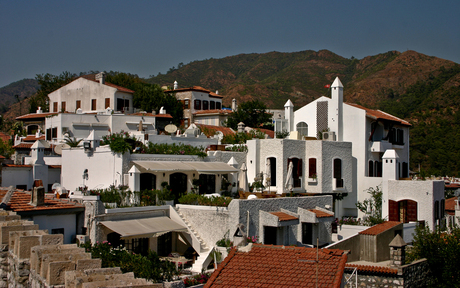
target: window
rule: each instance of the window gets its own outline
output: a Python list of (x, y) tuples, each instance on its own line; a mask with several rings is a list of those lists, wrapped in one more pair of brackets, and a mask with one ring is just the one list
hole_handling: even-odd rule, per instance
[(58, 112), (58, 103), (57, 102), (53, 102), (53, 112)]
[(302, 223), (302, 243), (312, 245), (313, 243), (313, 224), (311, 223)]
[(207, 100), (203, 100), (203, 110), (209, 110), (209, 104), (208, 106), (209, 102)]
[(301, 187), (302, 166), (302, 159), (294, 158), (289, 158), (288, 161), (288, 171), (291, 161), (293, 164), (293, 169), (292, 173), (293, 181), (293, 186), (294, 188), (299, 187)]
[(216, 109), (220, 110), (221, 108), (221, 103), (220, 102), (216, 102)]
[(334, 179), (336, 182), (336, 187), (339, 188), (343, 188), (342, 169), (342, 163), (341, 159), (334, 159), (333, 166), (334, 166), (333, 168), (334, 176), (333, 174)]
[(111, 107), (110, 106), (110, 98), (105, 98), (105, 108)]
[(296, 130), (298, 131), (300, 136), (308, 136), (308, 125), (304, 122), (299, 122), (296, 126)]
[(434, 216), (435, 220), (441, 219), (440, 218), (440, 213), (439, 209), (440, 211), (439, 207), (440, 209), (439, 201), (435, 201), (435, 213), (434, 211), (435, 215)]
[(118, 98), (117, 99), (117, 104), (116, 111), (120, 111), (123, 112), (129, 109), (129, 101), (128, 99)]
[(212, 174), (200, 174), (199, 177), (199, 183), (200, 181), (199, 190), (199, 194), (211, 194), (216, 192), (216, 175)]
[(55, 229), (51, 229), (51, 234), (64, 234), (64, 228), (57, 228)]
[(317, 178), (317, 159), (315, 158), (309, 158), (309, 178)]
[(138, 238), (126, 239), (124, 240), (120, 239), (120, 234), (116, 233), (117, 232), (113, 232), (107, 235), (107, 241), (112, 244), (110, 245), (115, 248), (122, 247), (126, 248), (128, 251), (145, 256), (147, 255), (149, 249), (148, 245), (149, 241), (149, 238)]
[(215, 103), (216, 105), (215, 101), (210, 101), (210, 110), (212, 110), (217, 109), (214, 107), (216, 107)]
[(275, 157), (271, 157), (266, 160), (270, 163), (270, 186), (276, 186), (276, 159)]
[(140, 191), (157, 189), (156, 188), (156, 176), (155, 174), (147, 173), (141, 173), (140, 176)]
[(408, 163), (407, 162), (403, 162), (402, 165), (402, 177), (405, 178), (409, 177), (408, 167)]
[(58, 138), (57, 137), (57, 127), (55, 127), (51, 129), (51, 135), (52, 139)]
[(382, 163), (378, 161), (375, 161), (374, 165), (375, 167), (374, 173), (374, 177), (382, 177)]
[(51, 133), (51, 128), (47, 128), (49, 129), (46, 129), (46, 139), (47, 141), (51, 141), (52, 140)]
[(194, 109), (197, 110), (201, 110), (201, 100), (197, 100), (199, 99), (195, 100), (194, 101)]
[(368, 166), (368, 176), (370, 177), (374, 177), (374, 161), (370, 160)]
[(76, 109), (80, 109), (81, 107), (81, 100), (76, 100)]
[(61, 103), (61, 112), (65, 112), (66, 110), (66, 103), (67, 102), (63, 101)]
[(187, 99), (186, 101), (185, 99), (183, 103), (185, 104), (183, 104), (184, 108), (182, 109), (189, 109), (190, 107), (189, 108), (190, 103), (189, 105), (189, 100)]
[(97, 108), (96, 103), (97, 105), (97, 103), (96, 99), (92, 99), (91, 102), (91, 110), (96, 110)]

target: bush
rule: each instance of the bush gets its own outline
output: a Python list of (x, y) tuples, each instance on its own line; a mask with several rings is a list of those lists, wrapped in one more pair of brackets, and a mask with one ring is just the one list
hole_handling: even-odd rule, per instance
[(229, 197), (216, 196), (208, 197), (192, 193), (190, 193), (180, 197), (178, 201), (179, 201), (180, 204), (199, 205), (208, 206), (213, 206), (228, 207), (229, 203), (233, 200)]
[(185, 287), (196, 286), (194, 285), (205, 284), (209, 279), (211, 274), (209, 273), (202, 273), (191, 277), (186, 278), (183, 280), (185, 285)]
[(141, 149), (140, 153), (155, 154), (161, 154), (184, 155), (196, 155), (202, 158), (206, 157), (205, 148), (201, 146), (197, 147), (180, 143), (181, 144), (172, 143), (174, 144), (158, 144), (150, 142), (145, 146)]
[(111, 133), (113, 134), (103, 136), (102, 139), (101, 145), (109, 145), (110, 148), (112, 152), (117, 153), (121, 153), (130, 152), (130, 154), (136, 145), (137, 140), (134, 136), (130, 136), (128, 132), (124, 132), (122, 131), (119, 133)]
[(133, 272), (135, 277), (144, 278), (156, 282), (173, 281), (179, 274), (174, 263), (167, 261), (161, 261), (156, 253), (152, 251), (148, 251), (148, 255), (144, 256), (132, 253), (122, 248), (113, 248), (109, 242), (105, 241), (102, 243), (97, 243), (92, 246), (90, 242), (81, 245), (86, 251), (91, 253), (92, 258), (100, 258), (102, 261), (102, 268), (113, 267), (120, 267), (123, 273), (129, 272)]

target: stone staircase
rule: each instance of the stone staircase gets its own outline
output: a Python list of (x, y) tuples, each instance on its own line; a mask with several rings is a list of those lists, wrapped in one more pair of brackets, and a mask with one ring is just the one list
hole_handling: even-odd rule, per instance
[(193, 228), (191, 225), (180, 211), (179, 207), (174, 207), (175, 210), (182, 220), (186, 225), (188, 229), (188, 231), (192, 234), (199, 240), (200, 244), (200, 251), (196, 251), (201, 255), (202, 252), (206, 252), (210, 250), (206, 243), (201, 237)]

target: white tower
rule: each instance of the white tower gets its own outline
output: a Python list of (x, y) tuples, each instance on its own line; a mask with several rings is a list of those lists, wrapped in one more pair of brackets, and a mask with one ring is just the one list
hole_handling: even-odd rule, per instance
[(174, 83), (174, 90), (177, 90), (178, 88), (178, 83), (176, 80)]
[(232, 105), (231, 109), (232, 107), (232, 112), (235, 112), (237, 109), (237, 101), (234, 97), (232, 100)]
[(285, 103), (284, 107), (285, 109), (285, 119), (289, 120), (288, 121), (288, 126), (289, 132), (294, 131), (294, 110), (293, 112), (294, 106), (290, 99)]
[(382, 158), (382, 199), (382, 219), (388, 219), (389, 215), (389, 205), (388, 184), (388, 180), (399, 180), (398, 173), (398, 167), (399, 157), (394, 149), (387, 149)]
[(332, 103), (331, 107), (332, 111), (330, 111), (331, 118), (330, 125), (331, 131), (336, 133), (337, 137), (337, 141), (343, 141), (343, 86), (339, 78), (337, 76), (336, 78), (331, 86), (331, 93)]

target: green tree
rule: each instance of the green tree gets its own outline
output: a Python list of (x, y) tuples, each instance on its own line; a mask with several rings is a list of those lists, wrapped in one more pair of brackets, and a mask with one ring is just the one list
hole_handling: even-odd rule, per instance
[(238, 109), (229, 116), (226, 123), (226, 126), (236, 130), (238, 123), (243, 122), (247, 127), (257, 128), (264, 123), (271, 122), (272, 115), (266, 112), (267, 108), (265, 104), (258, 100), (254, 100), (252, 101), (244, 102), (239, 105)]
[(364, 225), (371, 226), (385, 222), (382, 218), (382, 192), (380, 186), (376, 186), (374, 190), (373, 186), (366, 190), (371, 196), (370, 198), (366, 199), (362, 202), (355, 203), (357, 207), (361, 212), (365, 213)]
[(430, 278), (427, 282), (428, 287), (460, 287), (458, 280), (460, 277), (460, 270), (458, 266), (460, 262), (460, 227), (456, 226), (451, 229), (450, 233), (441, 230), (437, 228), (435, 231), (430, 231), (428, 227), (417, 227), (413, 243), (413, 248), (408, 251), (406, 255), (406, 262), (409, 263), (418, 259), (426, 258), (431, 272)]
[(0, 139), (0, 155), (4, 156), (5, 158), (9, 158), (14, 152), (14, 150), (9, 142), (10, 141), (4, 141)]
[(40, 107), (45, 111), (49, 111), (48, 99), (48, 94), (58, 89), (74, 80), (78, 75), (66, 71), (57, 76), (48, 73), (46, 74), (37, 74), (35, 78), (40, 86), (40, 88), (34, 96), (32, 96), (29, 102), (30, 105), (29, 112), (34, 114), (38, 107)]

